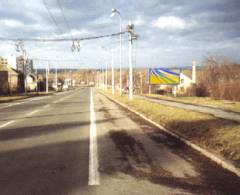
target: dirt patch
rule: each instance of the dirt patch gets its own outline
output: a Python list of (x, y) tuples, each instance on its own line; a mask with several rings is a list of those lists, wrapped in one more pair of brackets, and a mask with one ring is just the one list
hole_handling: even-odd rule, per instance
[(119, 168), (120, 167), (113, 167), (115, 168), (111, 171), (121, 171), (127, 174), (130, 174), (139, 179), (146, 179), (150, 180), (154, 175), (156, 173), (163, 176), (170, 176), (171, 174), (155, 165), (154, 164), (141, 143), (129, 135), (125, 130), (120, 130), (122, 131), (111, 131), (110, 133), (110, 137), (113, 141), (116, 147), (119, 151), (121, 151), (122, 156), (121, 160), (123, 161), (119, 170)]
[[(119, 160), (122, 160), (120, 167), (107, 167), (111, 169), (109, 173), (118, 172), (120, 171), (133, 176), (138, 179), (145, 179), (157, 184), (163, 184), (170, 187), (179, 188), (190, 191), (196, 193), (203, 192), (209, 192), (208, 186), (198, 182), (200, 181), (195, 178), (177, 178), (173, 177), (171, 173), (165, 170), (160, 166), (152, 161), (146, 152), (143, 145), (138, 141), (129, 135), (124, 129), (120, 131), (111, 131), (110, 136), (114, 143), (117, 149), (122, 152), (122, 158)], [(212, 194), (216, 194), (214, 190), (210, 190)]]
[(146, 153), (146, 152), (144, 148), (141, 143), (135, 140), (134, 138), (127, 134), (128, 133), (124, 130), (120, 130), (122, 131), (111, 131), (110, 134), (111, 139), (114, 141), (116, 147), (127, 157), (131, 157), (136, 163), (137, 164), (146, 163), (148, 164), (152, 162)]
[(103, 107), (97, 110), (100, 112), (103, 112), (104, 114), (104, 118), (110, 118), (111, 116), (110, 112), (109, 111), (106, 107)]

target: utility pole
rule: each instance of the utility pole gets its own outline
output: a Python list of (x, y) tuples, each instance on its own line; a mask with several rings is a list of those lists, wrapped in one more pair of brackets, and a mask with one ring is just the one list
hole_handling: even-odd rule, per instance
[(120, 49), (119, 47), (120, 51), (119, 56), (120, 68), (119, 68), (120, 70), (119, 75), (120, 73), (119, 78), (119, 86), (120, 90), (119, 92), (121, 96), (122, 94), (122, 33), (121, 35), (122, 31), (122, 16), (119, 10), (118, 10), (114, 8), (113, 7), (111, 17), (117, 14), (119, 16), (120, 28), (120, 43), (119, 41)]
[(57, 64), (56, 62), (55, 69), (55, 79), (56, 91), (58, 91), (58, 73), (57, 68)]
[(97, 70), (96, 73), (97, 86), (98, 89), (99, 87), (99, 70)]
[[(119, 79), (120, 84), (119, 88), (120, 86), (120, 97), (122, 94), (122, 34), (120, 34), (120, 80)], [(122, 32), (122, 20), (120, 16), (120, 33)]]
[(46, 93), (48, 93), (48, 81), (49, 67), (49, 61), (47, 61), (46, 72)]
[(26, 95), (27, 92), (27, 79), (26, 64), (26, 50), (24, 49), (22, 50), (23, 58), (23, 65), (24, 79), (24, 89)]
[(115, 88), (114, 77), (114, 62), (113, 51), (113, 47), (111, 50), (111, 62), (112, 76), (112, 94), (116, 93), (115, 92)]
[(103, 89), (104, 87), (104, 69), (105, 68), (101, 67), (101, 83)]
[(105, 87), (107, 90), (108, 84), (108, 79), (107, 76), (108, 78), (108, 74), (107, 70), (108, 72), (107, 67), (107, 63), (106, 61), (105, 70)]
[(143, 92), (143, 82), (142, 73), (140, 71), (140, 88), (141, 86), (140, 91), (141, 96)]
[[(105, 82), (104, 80), (105, 84), (105, 88), (107, 91), (108, 87), (108, 58), (106, 58), (105, 64), (106, 62), (105, 67)], [(101, 48), (108, 52), (110, 51), (108, 50), (103, 46), (101, 46)]]
[(133, 60), (132, 57), (132, 36), (130, 33), (129, 38), (129, 99), (132, 100), (133, 98), (133, 75), (132, 60)]
[(38, 95), (38, 89), (39, 91), (38, 86), (38, 74), (37, 65), (34, 66), (36, 66), (36, 70), (35, 71), (37, 84), (36, 87), (36, 91)]
[(135, 34), (134, 30), (134, 26), (130, 21), (128, 27), (127, 25), (127, 30), (129, 33), (129, 99), (132, 100), (133, 98), (133, 66), (132, 68), (133, 62), (132, 54), (133, 50), (133, 40), (135, 40), (139, 37), (137, 36), (139, 35)]

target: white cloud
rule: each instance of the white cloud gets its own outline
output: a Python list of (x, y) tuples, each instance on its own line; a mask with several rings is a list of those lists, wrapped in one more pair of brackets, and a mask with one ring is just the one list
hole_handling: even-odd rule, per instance
[(17, 20), (9, 19), (2, 19), (4, 20), (0, 20), (0, 25), (1, 25), (12, 28), (20, 27), (24, 25), (21, 21)]
[(173, 30), (177, 29), (182, 30), (187, 28), (188, 26), (187, 22), (184, 20), (180, 18), (172, 16), (168, 16), (170, 17), (160, 17), (155, 21), (153, 22), (153, 26), (161, 29)]
[(142, 17), (143, 16), (137, 16), (135, 20), (134, 19), (133, 24), (137, 26), (141, 26), (145, 24), (145, 22)]

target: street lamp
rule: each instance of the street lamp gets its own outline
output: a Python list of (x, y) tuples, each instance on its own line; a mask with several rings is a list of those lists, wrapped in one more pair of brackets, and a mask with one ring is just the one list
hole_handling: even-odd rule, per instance
[(130, 21), (127, 27), (127, 30), (129, 34), (129, 99), (132, 100), (133, 98), (133, 73), (132, 60), (133, 62), (132, 55), (132, 50), (133, 40), (137, 40), (138, 36), (134, 31), (134, 26)]
[(120, 65), (120, 78), (119, 80), (120, 84), (119, 88), (120, 86), (120, 95), (122, 95), (122, 33), (121, 35), (122, 29), (122, 17), (120, 13), (117, 9), (113, 8), (112, 7), (111, 16), (111, 17), (115, 16), (117, 14), (119, 16), (120, 26), (120, 51), (119, 55)]
[(114, 68), (114, 61), (113, 52), (113, 48), (111, 48), (111, 62), (112, 76), (112, 94), (116, 93), (115, 92), (115, 83)]

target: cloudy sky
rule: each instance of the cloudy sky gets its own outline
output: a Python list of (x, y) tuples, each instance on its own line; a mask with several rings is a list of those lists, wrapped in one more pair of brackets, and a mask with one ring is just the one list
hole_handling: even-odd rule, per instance
[[(135, 25), (135, 31), (139, 34), (139, 38), (134, 44), (134, 52), (135, 56), (134, 65), (140, 67), (156, 67), (189, 66), (194, 58), (200, 65), (206, 55), (222, 55), (240, 63), (239, 47), (240, 43), (240, 0), (234, 0), (140, 0), (47, 0), (0, 0), (0, 37), (7, 38), (41, 38), (86, 37), (119, 32), (119, 18), (116, 16), (110, 18), (111, 8), (117, 8), (120, 12), (122, 16), (122, 25), (124, 30), (130, 19)], [(29, 57), (41, 59), (61, 60), (58, 64), (63, 67), (65, 66), (81, 68), (90, 67), (98, 67), (105, 63), (110, 63), (110, 49), (114, 48), (114, 56), (116, 67), (119, 62), (119, 37), (115, 37), (81, 42), (81, 52), (71, 52), (71, 42), (55, 43), (24, 42), (24, 46)], [(0, 56), (16, 55), (14, 42), (6, 42), (0, 41)], [(128, 66), (128, 39), (127, 34), (123, 36), (123, 66)], [(38, 62), (42, 67), (45, 62)]]

